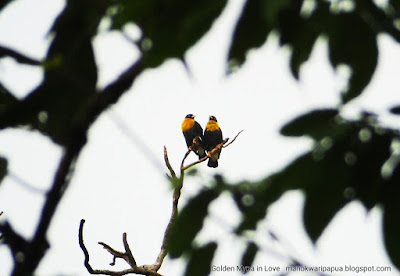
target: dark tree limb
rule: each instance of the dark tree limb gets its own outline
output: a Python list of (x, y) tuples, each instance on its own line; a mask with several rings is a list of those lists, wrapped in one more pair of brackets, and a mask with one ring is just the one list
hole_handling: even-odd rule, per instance
[[(65, 149), (54, 178), (51, 188), (47, 194), (46, 199), (38, 225), (33, 238), (21, 253), (23, 254), (22, 261), (16, 263), (12, 273), (12, 275), (32, 275), (49, 246), (46, 238), (46, 234), (57, 207), (62, 197), (70, 182), (76, 160), (84, 144), (80, 143), (76, 144), (74, 143)], [(77, 139), (77, 141), (82, 141), (81, 139)]]
[[(109, 85), (101, 92), (99, 92), (93, 101), (88, 102), (87, 111), (80, 120), (80, 124), (73, 131), (69, 144), (65, 145), (63, 150), (63, 154), (53, 180), (50, 190), (47, 192), (40, 219), (32, 240), (21, 243), (21, 237), (18, 233), (14, 232), (14, 234), (2, 232), (4, 240), (10, 240), (9, 244), (15, 242), (23, 245), (10, 247), (11, 251), (17, 251), (12, 248), (18, 248), (17, 252), (20, 260), (15, 262), (12, 275), (32, 275), (38, 265), (49, 247), (46, 236), (49, 226), (62, 197), (68, 186), (72, 177), (75, 164), (81, 150), (86, 143), (86, 134), (91, 125), (103, 111), (116, 102), (130, 87), (135, 80), (145, 68), (141, 58), (131, 66), (115, 81)], [(9, 50), (0, 47), (0, 56), (5, 53), (26, 62), (36, 63), (37, 62), (25, 58), (14, 51)], [(129, 263), (134, 263), (134, 259), (130, 259)], [(153, 273), (143, 275), (158, 275)], [(14, 258), (17, 254), (13, 252)], [(0, 228), (5, 224), (0, 224)], [(147, 272), (141, 268), (145, 272)]]
[(2, 46), (0, 46), (0, 58), (5, 57), (10, 57), (16, 60), (17, 62), (30, 65), (41, 65), (41, 62), (39, 61), (22, 54), (12, 49)]
[(95, 116), (99, 115), (101, 113), (105, 110), (111, 105), (117, 102), (122, 95), (130, 88), (137, 77), (143, 72), (146, 67), (145, 64), (144, 55), (135, 62), (124, 72), (118, 77), (118, 79), (111, 83), (98, 93), (98, 95), (96, 103)]

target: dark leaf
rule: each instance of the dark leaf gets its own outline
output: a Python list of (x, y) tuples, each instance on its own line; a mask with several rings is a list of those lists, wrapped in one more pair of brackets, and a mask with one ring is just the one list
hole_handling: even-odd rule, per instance
[(383, 133), (377, 133), (372, 129), (364, 127), (358, 132), (358, 136), (361, 136), (362, 131), (368, 131), (371, 133), (368, 141), (365, 141), (353, 139), (349, 141), (357, 141), (350, 150), (356, 158), (356, 162), (352, 167), (352, 172), (355, 176), (355, 180), (352, 184), (352, 186), (355, 190), (356, 197), (361, 200), (361, 201), (367, 209), (373, 208), (379, 201), (382, 190), (387, 184), (382, 175), (382, 168), (384, 164), (391, 156), (391, 145), (392, 141), (397, 135), (393, 132), (387, 131)]
[(183, 208), (178, 216), (174, 222), (170, 235), (168, 238), (168, 249), (170, 257), (175, 258), (180, 257), (183, 253), (191, 248), (192, 242), (197, 234), (201, 229), (203, 225), (204, 220), (207, 214), (207, 210), (209, 205), (218, 195), (216, 191), (208, 189), (204, 189), (197, 195), (193, 198), (189, 200), (188, 204)]
[(386, 183), (383, 195), (383, 227), (384, 241), (387, 252), (391, 260), (396, 267), (400, 269), (400, 211), (400, 203), (399, 199), (400, 189), (399, 182), (400, 184), (400, 170), (398, 167), (392, 178)]
[(400, 106), (397, 106), (390, 108), (390, 112), (397, 115), (400, 115)]
[[(242, 256), (241, 261), (241, 265), (245, 267), (252, 267), (254, 260), (259, 249), (257, 245), (253, 242), (249, 242), (247, 245), (246, 249)], [(248, 272), (250, 270), (244, 270), (244, 274)]]
[(6, 108), (9, 108), (9, 106), (14, 104), (18, 102), (18, 99), (13, 95), (0, 83), (0, 117), (2, 113), (5, 112)]
[(399, 235), (400, 231), (400, 214), (398, 210), (400, 208), (399, 204), (396, 204), (392, 206), (388, 205), (385, 205), (383, 217), (383, 223), (384, 241), (387, 252), (391, 260), (396, 267), (400, 269), (400, 239)]
[(217, 248), (217, 244), (215, 242), (211, 242), (201, 247), (193, 249), (184, 275), (189, 276), (205, 276), (210, 274), (211, 270), (211, 265), (215, 252)]
[(134, 23), (141, 29), (142, 33), (141, 47), (146, 54), (146, 64), (150, 67), (155, 67), (161, 64), (165, 59), (174, 57), (182, 59), (186, 50), (200, 39), (210, 28), (215, 19), (219, 16), (226, 4), (226, 0), (185, 1), (181, 0), (162, 1), (156, 0), (141, 1), (121, 0), (116, 7), (116, 12), (112, 17), (112, 27), (120, 29), (127, 23)]
[(325, 2), (319, 2), (314, 11), (308, 16), (301, 16), (302, 1), (296, 5), (298, 6), (291, 9), (290, 15), (281, 18), (282, 25), (280, 29), (281, 35), (281, 43), (290, 45), (292, 47), (292, 51), (290, 61), (290, 68), (295, 78), (298, 79), (299, 75), (300, 66), (309, 59), (311, 52), (316, 41), (320, 34), (324, 32), (327, 24), (329, 21), (329, 4)]
[(7, 166), (8, 164), (7, 159), (4, 158), (0, 156), (0, 184), (4, 178), (7, 174)]
[(296, 118), (292, 121), (283, 126), (281, 130), (281, 134), (287, 136), (301, 136), (306, 135), (311, 137), (317, 140), (319, 140), (327, 136), (335, 135), (335, 132), (339, 130), (334, 128), (333, 129), (335, 117), (339, 114), (337, 109), (322, 109), (318, 110), (315, 110), (308, 113), (300, 116)]
[(14, 1), (12, 0), (4, 0), (0, 2), (0, 11), (10, 3)]
[(343, 96), (343, 102), (345, 103), (358, 96), (370, 81), (377, 65), (378, 51), (376, 38), (376, 34), (361, 16), (355, 12), (349, 13), (342, 13), (332, 16), (331, 26), (327, 31), (329, 46), (329, 55), (331, 64), (335, 67), (341, 64), (345, 64), (349, 65), (352, 71), (347, 91)]
[(48, 51), (44, 64), (45, 74), (43, 82), (23, 100), (9, 108), (0, 117), (0, 128), (11, 127), (18, 125), (27, 125), (39, 130), (52, 138), (54, 142), (64, 145), (75, 139), (83, 139), (89, 123), (86, 119), (89, 105), (93, 103), (96, 95), (97, 69), (91, 42), (92, 37), (96, 34), (98, 25), (105, 12), (109, 1), (103, 0), (70, 0), (62, 12), (57, 18), (51, 31), (55, 34)]
[[(346, 203), (344, 196), (344, 191), (347, 185), (349, 185), (349, 170), (344, 163), (344, 159), (340, 160), (336, 160), (342, 162), (342, 167), (335, 167), (334, 171), (328, 162), (320, 162), (322, 164), (315, 166), (310, 165), (308, 173), (312, 174), (314, 173), (319, 175), (315, 182), (310, 182), (305, 190), (305, 201), (303, 217), (304, 217), (304, 224), (309, 237), (315, 242), (321, 235), (323, 231), (335, 215)], [(336, 166), (338, 162), (333, 162)]]
[[(294, 179), (289, 179), (287, 174), (285, 175), (282, 171), (271, 175), (264, 179), (253, 183), (249, 182), (246, 184), (249, 189), (243, 189), (240, 185), (231, 190), (235, 201), (238, 206), (238, 208), (242, 210), (242, 219), (235, 232), (240, 233), (246, 230), (253, 230), (257, 228), (257, 223), (265, 217), (269, 205), (278, 200), (285, 192), (299, 188), (298, 182)], [(252, 204), (243, 204), (247, 201), (242, 200), (248, 195), (253, 195)]]
[[(293, 0), (291, 1), (282, 1), (285, 2), (283, 10), (278, 10), (277, 17), (277, 28), (280, 34), (280, 45), (292, 44), (296, 39), (297, 36), (303, 31), (302, 26), (305, 22), (302, 18), (300, 13), (303, 5), (303, 0)], [(267, 1), (270, 2), (279, 2), (277, 1)]]
[[(270, 9), (271, 16), (267, 17), (263, 14), (263, 6), (276, 1), (249, 0), (251, 1), (246, 1), (244, 8), (235, 28), (229, 51), (228, 60), (233, 61), (239, 65), (243, 64), (246, 56), (247, 51), (253, 48), (260, 47), (265, 41), (269, 33), (272, 29), (275, 13)], [(278, 1), (282, 3), (286, 1)], [(270, 10), (265, 9), (266, 11)], [(269, 17), (270, 21), (268, 21)]]
[(293, 49), (290, 60), (290, 68), (292, 73), (297, 80), (299, 77), (299, 73), (300, 67), (304, 62), (308, 60), (312, 50), (315, 42), (319, 35), (319, 33), (312, 29), (309, 23), (304, 23), (301, 33), (299, 33), (292, 45)]

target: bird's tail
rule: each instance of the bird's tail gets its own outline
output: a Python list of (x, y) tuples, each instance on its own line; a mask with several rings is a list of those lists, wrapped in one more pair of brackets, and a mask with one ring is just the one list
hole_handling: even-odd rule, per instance
[(206, 153), (204, 149), (204, 148), (200, 149), (199, 149), (197, 153), (199, 157), (199, 160), (205, 157), (206, 157), (207, 154)]
[(214, 168), (218, 167), (218, 160), (216, 159), (209, 158), (208, 165), (207, 163), (208, 167), (210, 167)]

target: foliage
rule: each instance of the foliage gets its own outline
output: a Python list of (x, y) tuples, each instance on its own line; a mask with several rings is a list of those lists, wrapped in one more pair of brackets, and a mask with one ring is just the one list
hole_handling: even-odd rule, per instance
[[(197, 271), (207, 274), (218, 243), (198, 245), (193, 242), (207, 214), (207, 207), (221, 192), (230, 193), (242, 214), (242, 219), (235, 229), (237, 234), (257, 228), (257, 223), (265, 217), (269, 206), (289, 190), (300, 190), (305, 194), (304, 221), (306, 230), (312, 240), (316, 241), (335, 214), (349, 202), (359, 200), (368, 210), (380, 204), (384, 211), (384, 240), (388, 254), (395, 265), (400, 268), (400, 222), (398, 194), (399, 194), (400, 171), (397, 167), (399, 157), (398, 134), (396, 130), (381, 126), (375, 114), (361, 114), (359, 119), (347, 119), (340, 115), (343, 105), (361, 94), (375, 72), (378, 57), (377, 36), (383, 32), (400, 42), (400, 4), (392, 0), (380, 7), (371, 0), (335, 1), (313, 0), (247, 0), (235, 26), (228, 55), (227, 66), (231, 70), (242, 65), (246, 60), (246, 52), (264, 44), (271, 32), (279, 35), (281, 45), (291, 48), (290, 65), (293, 77), (298, 78), (301, 65), (307, 61), (317, 40), (322, 39), (328, 41), (330, 64), (335, 68), (343, 64), (352, 69), (348, 85), (342, 93), (341, 106), (327, 110), (316, 110), (300, 116), (282, 128), (282, 134), (288, 136), (309, 136), (315, 143), (310, 151), (297, 158), (280, 171), (256, 182), (227, 183), (222, 177), (217, 177), (215, 186), (203, 191), (186, 205), (178, 217), (169, 245), (171, 257), (188, 256), (187, 275)], [(49, 223), (70, 179), (70, 172), (86, 141), (86, 133), (98, 116), (124, 94), (144, 69), (159, 66), (170, 57), (184, 60), (184, 53), (209, 30), (226, 5), (227, 0), (186, 1), (182, 0), (68, 0), (66, 6), (56, 20), (51, 30), (54, 36), (45, 59), (38, 61), (0, 45), (0, 58), (13, 57), (17, 62), (41, 67), (45, 73), (43, 82), (26, 97), (19, 100), (0, 83), (0, 129), (27, 126), (48, 136), (65, 150), (54, 179), (52, 187), (46, 198), (36, 232), (31, 241), (24, 240), (7, 222), (0, 224), (0, 231), (14, 255), (23, 252), (23, 261), (15, 263), (13, 275), (32, 275), (49, 246), (45, 238)], [(141, 30), (141, 36), (134, 46), (141, 50), (141, 57), (122, 73), (119, 78), (100, 91), (96, 90), (97, 70), (91, 42), (103, 17), (110, 20), (112, 29), (122, 31), (127, 24), (134, 24)], [(250, 242), (242, 258), (243, 264), (251, 264), (258, 251), (257, 245)], [(6, 173), (6, 159), (0, 158), (0, 181)], [(400, 106), (392, 108), (393, 114), (400, 114)], [(14, 250), (15, 241), (20, 241), (18, 251)], [(0, 12), (10, 1), (6, 1), (0, 5)], [(173, 238), (185, 232), (186, 238)]]

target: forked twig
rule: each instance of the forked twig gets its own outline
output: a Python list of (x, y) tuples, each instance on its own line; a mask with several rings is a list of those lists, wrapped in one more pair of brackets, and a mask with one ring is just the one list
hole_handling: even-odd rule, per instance
[(79, 244), (85, 256), (85, 260), (84, 262), (85, 266), (90, 274), (117, 275), (137, 274), (153, 276), (162, 276), (156, 271), (149, 269), (149, 266), (137, 266), (126, 239), (126, 232), (123, 236), (123, 240), (125, 248), (125, 252), (121, 252), (114, 249), (110, 246), (104, 243), (99, 242), (109, 253), (113, 255), (113, 262), (111, 265), (115, 264), (115, 260), (118, 258), (124, 259), (131, 267), (131, 268), (119, 271), (106, 270), (94, 269), (91, 266), (89, 262), (89, 254), (83, 240), (83, 227), (85, 222), (86, 221), (82, 219), (80, 223), (79, 232)]

